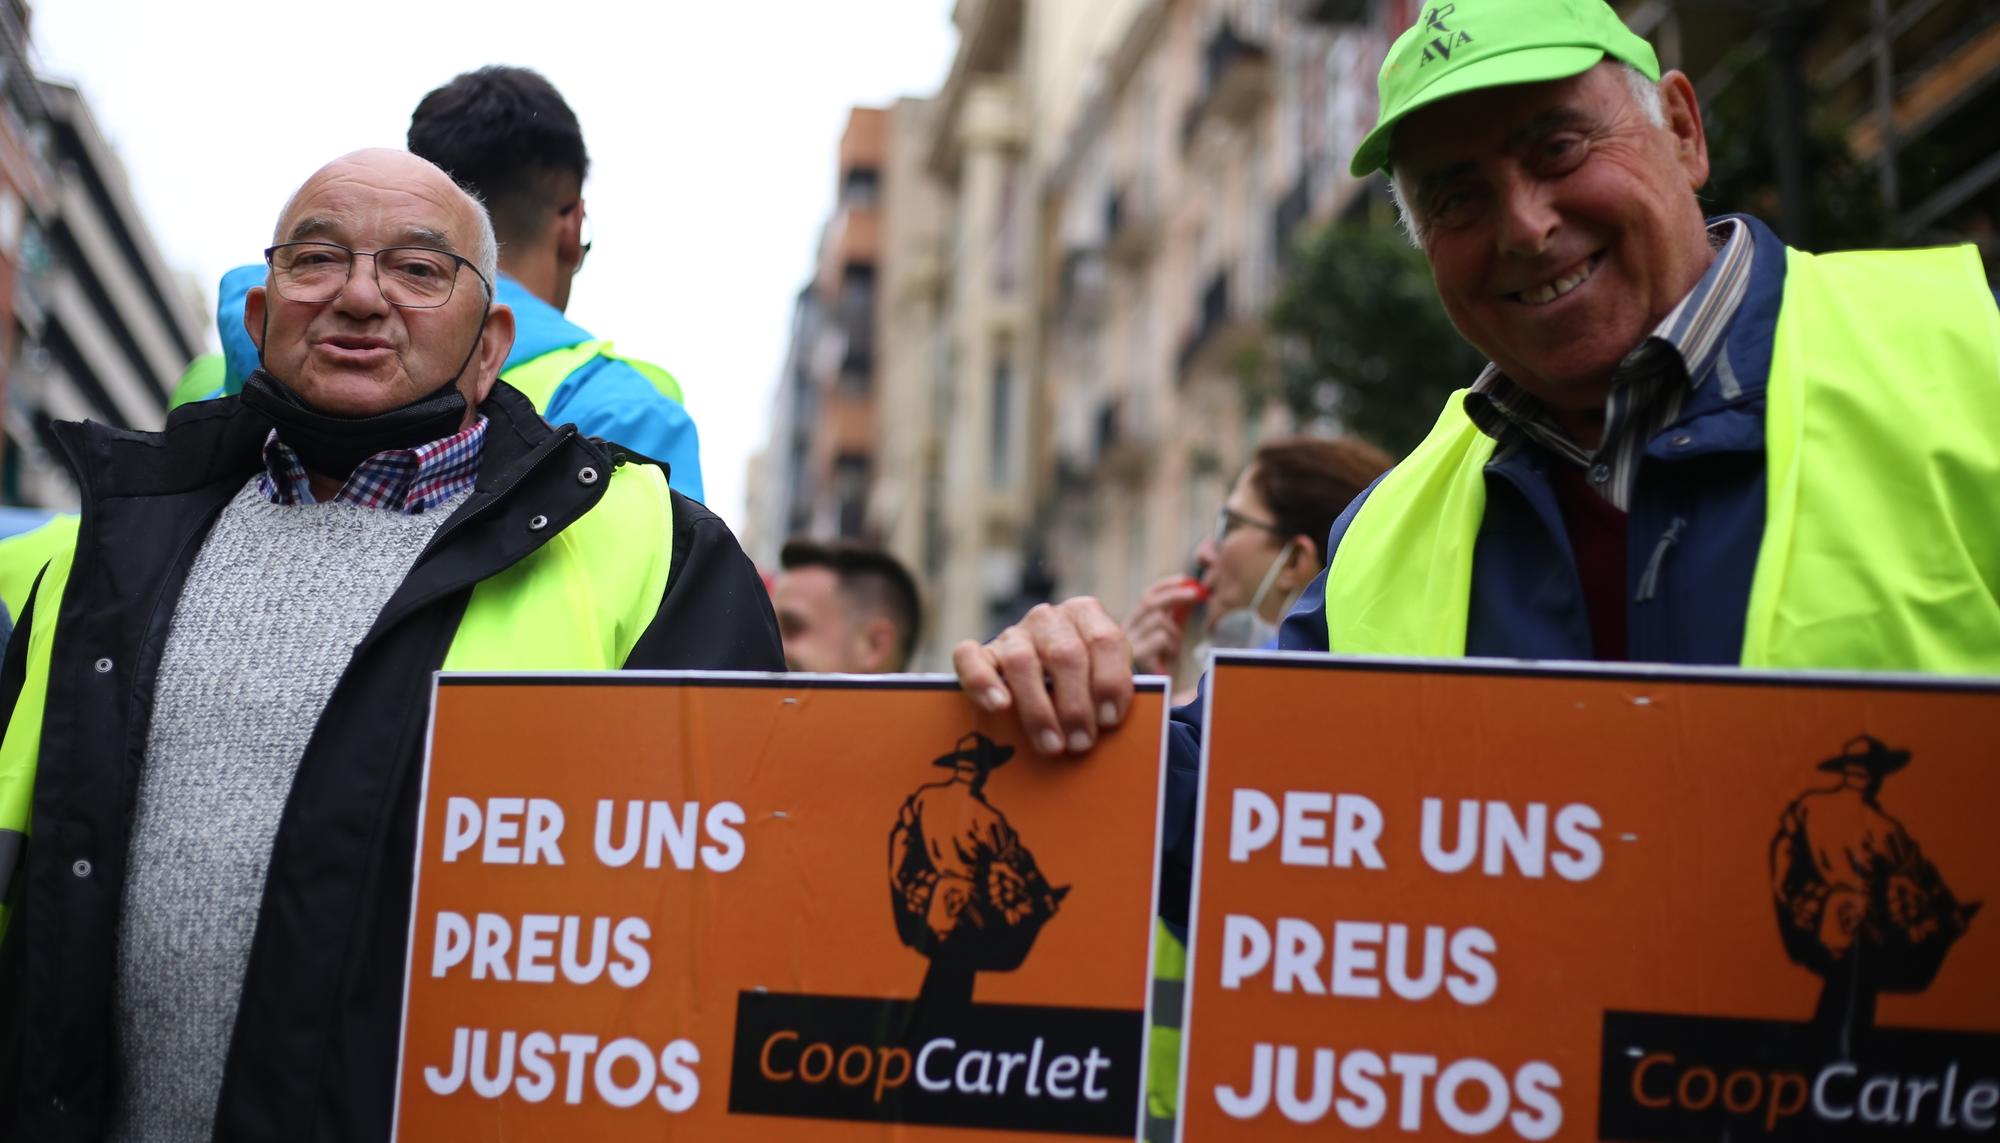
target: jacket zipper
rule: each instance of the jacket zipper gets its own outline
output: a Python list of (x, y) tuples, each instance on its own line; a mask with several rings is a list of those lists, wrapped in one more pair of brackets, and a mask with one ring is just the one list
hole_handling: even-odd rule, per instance
[(1636, 589), (1635, 603), (1649, 603), (1657, 597), (1663, 563), (1670, 550), (1677, 545), (1687, 525), (1685, 518), (1676, 515), (1671, 521), (1668, 528), (1661, 536), (1650, 556), (1644, 572)]

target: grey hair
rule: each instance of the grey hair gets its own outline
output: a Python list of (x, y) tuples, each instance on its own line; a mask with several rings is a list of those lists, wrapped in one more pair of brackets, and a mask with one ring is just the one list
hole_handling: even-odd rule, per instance
[[(1621, 63), (1620, 73), (1634, 102), (1651, 125), (1659, 130), (1666, 127), (1664, 100), (1657, 83), (1630, 63)], [(1411, 209), (1399, 176), (1394, 172), (1392, 155), (1389, 185), (1390, 194), (1396, 210), (1398, 227), (1413, 247), (1422, 249), (1426, 235), (1423, 224)]]
[(477, 265), (489, 288), (489, 304), (493, 299), (492, 290), (496, 288), (499, 274), (498, 263), (498, 243), (492, 217), (481, 196), (472, 189), (459, 185), (473, 206), (476, 225), (471, 260)]

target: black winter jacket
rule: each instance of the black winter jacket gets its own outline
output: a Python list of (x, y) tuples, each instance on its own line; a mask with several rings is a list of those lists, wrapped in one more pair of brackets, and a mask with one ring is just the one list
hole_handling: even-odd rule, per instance
[[(551, 429), (520, 394), (501, 382), (481, 409), (491, 421), (475, 489), (434, 538), (355, 651), (308, 744), (279, 824), (229, 1052), (214, 1133), (217, 1142), (384, 1140), (391, 1121), (421, 762), (430, 688), (475, 584), (515, 563), (594, 505), (608, 481), (579, 482), (579, 470), (625, 462), (567, 426)], [(28, 851), (0, 964), (0, 1139), (82, 1143), (102, 1136), (115, 1078), (113, 1002), (116, 936), (139, 767), (143, 761), (156, 674), (184, 578), (219, 511), (259, 468), (270, 423), (232, 398), (183, 407), (158, 434), (85, 423), (56, 426), (83, 493), (78, 551), (60, 611)], [(627, 667), (775, 671), (785, 669), (772, 608), (755, 571), (722, 521), (675, 492), (672, 565), (658, 615), (631, 653)], [(28, 629), (22, 625), (0, 678), (0, 727), (18, 695)]]

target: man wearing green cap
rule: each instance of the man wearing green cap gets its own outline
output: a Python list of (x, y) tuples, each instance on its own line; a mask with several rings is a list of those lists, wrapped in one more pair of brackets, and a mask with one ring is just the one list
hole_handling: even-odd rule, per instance
[[(1342, 514), (1326, 544), (1330, 564), (1283, 623), (1280, 649), (1427, 657), (1476, 656), (1975, 673), (2000, 673), (2000, 528), (1989, 506), (2000, 489), (2000, 314), (1972, 249), (1812, 256), (1788, 249), (1768, 227), (1744, 215), (1705, 220), (1696, 193), (1709, 176), (1705, 134), (1692, 84), (1679, 72), (1661, 73), (1654, 52), (1601, 0), (1433, 0), (1391, 48), (1380, 73), (1380, 119), (1353, 156), (1353, 174), (1384, 170), (1454, 325), (1491, 363), (1447, 404), (1429, 438)], [(987, 644), (961, 643), (953, 657), (963, 686), (984, 710), (1014, 709), (1044, 751), (1085, 752), (1130, 709), (1130, 649), (1117, 625), (1094, 598), (1038, 607)], [(1174, 938), (1188, 917), (1202, 702), (1172, 715), (1159, 911)], [(1172, 1114), (1172, 1068), (1157, 1070), (1148, 1096), (1160, 1114)]]
[[(1696, 193), (1708, 176), (1706, 140), (1694, 90), (1599, 0), (1433, 0), (1390, 50), (1380, 75), (1380, 119), (1352, 159), (1355, 174), (1385, 170), (1454, 324), (1492, 363), (1448, 402), (1430, 436), (1333, 524), (1328, 568), (1284, 622), (1280, 648), (1426, 657), (1478, 656), (1989, 674), (2000, 670), (2000, 526), (1989, 507), (2000, 490), (2000, 311), (1971, 248), (1811, 256), (1788, 248), (1761, 222), (1738, 214), (1705, 221)], [(1129, 647), (1095, 599), (1039, 607), (988, 644), (963, 643), (954, 654), (961, 683), (986, 710), (1014, 709), (1043, 748), (1084, 752), (1130, 708)], [(1185, 918), (1201, 714), (1199, 702), (1174, 713), (1161, 910), (1170, 922)]]

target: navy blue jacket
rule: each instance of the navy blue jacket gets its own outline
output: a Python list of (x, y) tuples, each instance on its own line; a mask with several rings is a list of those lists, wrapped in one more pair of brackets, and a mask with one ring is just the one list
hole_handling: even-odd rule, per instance
[[(1756, 242), (1745, 296), (1727, 332), (1713, 373), (1690, 395), (1678, 419), (1651, 439), (1635, 478), (1628, 519), (1628, 660), (1660, 663), (1730, 665), (1739, 662), (1748, 598), (1766, 517), (1765, 396), (1786, 269), (1785, 247), (1776, 234), (1752, 217), (1743, 216)], [(1531, 442), (1486, 466), (1487, 503), (1475, 547), (1466, 648), (1469, 656), (1553, 660), (1592, 660), (1595, 656), (1578, 574), (1551, 479), (1557, 459)], [(1175, 925), (1186, 924), (1202, 727), (1200, 698), (1172, 713), (1160, 912)], [(1306, 590), (1280, 629), (1279, 649), (1322, 652), (1328, 650), (1324, 571)], [(1364, 491), (1333, 525), (1327, 548), (1330, 560), (1367, 495)]]

